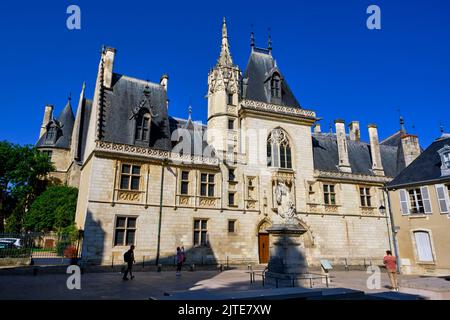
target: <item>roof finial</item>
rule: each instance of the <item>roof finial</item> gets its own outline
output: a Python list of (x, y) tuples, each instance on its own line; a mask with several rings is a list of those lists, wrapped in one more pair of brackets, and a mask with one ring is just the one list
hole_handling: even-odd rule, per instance
[(188, 119), (191, 120), (192, 112), (192, 108), (191, 103), (188, 108)]
[(71, 92), (69, 92), (68, 100), (69, 104), (71, 100)]
[(440, 125), (440, 130), (441, 134), (444, 134), (444, 130), (445, 132), (443, 124), (441, 122)]
[(251, 40), (250, 38), (251, 42), (250, 45), (252, 49), (252, 51), (255, 46), (255, 40), (254, 33), (252, 30), (251, 35)]
[(268, 48), (269, 54), (272, 54), (272, 44), (271, 33), (271, 29), (269, 26), (268, 31)]
[(401, 115), (400, 117), (400, 131), (404, 133), (406, 132), (404, 124), (405, 124), (404, 119)]

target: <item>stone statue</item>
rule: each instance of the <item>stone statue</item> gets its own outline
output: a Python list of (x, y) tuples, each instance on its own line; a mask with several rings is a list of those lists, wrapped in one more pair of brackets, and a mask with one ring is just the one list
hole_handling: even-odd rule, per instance
[(293, 223), (294, 217), (297, 215), (295, 205), (290, 193), (289, 189), (284, 182), (280, 181), (277, 184), (275, 191), (276, 197), (276, 201), (278, 205), (277, 213), (284, 219), (286, 224)]

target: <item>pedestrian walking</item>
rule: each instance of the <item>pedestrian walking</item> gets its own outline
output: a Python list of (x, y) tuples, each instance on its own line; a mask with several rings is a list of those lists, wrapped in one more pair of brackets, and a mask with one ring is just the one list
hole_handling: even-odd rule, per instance
[(134, 275), (132, 273), (132, 269), (133, 265), (135, 262), (134, 254), (134, 250), (135, 246), (133, 245), (131, 245), (129, 250), (124, 254), (124, 261), (127, 263), (127, 267), (125, 271), (123, 276), (123, 280), (129, 280), (127, 276), (129, 272), (130, 275), (130, 278), (133, 279), (134, 277)]
[(177, 264), (176, 275), (177, 277), (181, 275), (181, 271), (182, 265), (184, 261), (184, 247), (182, 251), (180, 247), (177, 247), (177, 257), (176, 255)]
[(398, 285), (397, 272), (397, 259), (394, 255), (393, 257), (391, 250), (387, 250), (386, 252), (386, 256), (384, 257), (383, 262), (386, 267), (389, 277), (391, 284), (391, 288), (396, 291), (399, 291)]

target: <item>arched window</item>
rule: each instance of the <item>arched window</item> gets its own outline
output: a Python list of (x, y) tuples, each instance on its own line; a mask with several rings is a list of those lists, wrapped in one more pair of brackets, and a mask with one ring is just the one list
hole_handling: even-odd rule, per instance
[(281, 81), (280, 76), (276, 73), (275, 73), (272, 78), (271, 81), (271, 94), (272, 98), (281, 98)]
[(291, 149), (288, 138), (285, 132), (281, 128), (277, 128), (272, 131), (268, 138), (267, 145), (267, 160), (268, 166), (272, 167), (285, 168), (292, 168)]
[(137, 117), (136, 120), (135, 140), (138, 141), (144, 142), (148, 142), (149, 141), (150, 131), (150, 127), (151, 117), (149, 112), (147, 111), (141, 111)]

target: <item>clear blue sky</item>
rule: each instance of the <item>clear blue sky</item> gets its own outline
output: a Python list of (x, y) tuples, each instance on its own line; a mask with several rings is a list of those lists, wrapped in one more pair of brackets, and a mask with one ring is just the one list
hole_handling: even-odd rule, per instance
[[(134, 1), (1, 1), (0, 6), (0, 89), (0, 139), (23, 144), (37, 141), (45, 103), (54, 104), (58, 114), (64, 106), (71, 91), (75, 108), (83, 80), (87, 82), (87, 96), (92, 98), (101, 45), (105, 44), (117, 48), (115, 72), (158, 82), (162, 73), (169, 73), (170, 115), (186, 117), (190, 100), (193, 107), (193, 118), (205, 121), (207, 112), (206, 92), (208, 71), (215, 63), (219, 53), (222, 17), (226, 15), (233, 59), (244, 70), (250, 50), (249, 39), (252, 23), (257, 46), (267, 46), (267, 27), (272, 28), (273, 52), (280, 68), (303, 107), (316, 110), (322, 121), (322, 128), (327, 130), (334, 119), (359, 120), (363, 128), (363, 138), (367, 138), (365, 126), (369, 123), (378, 123), (380, 139), (398, 130), (398, 107), (405, 118), (407, 131), (419, 135), (422, 146), (426, 146), (438, 136), (440, 121), (450, 132), (450, 1), (444, 0), (378, 0), (252, 1)], [(372, 4), (380, 5), (382, 12), (382, 31), (371, 31), (366, 28), (366, 8)], [(71, 31), (66, 28), (66, 7), (75, 3), (81, 7), (81, 30)]]

